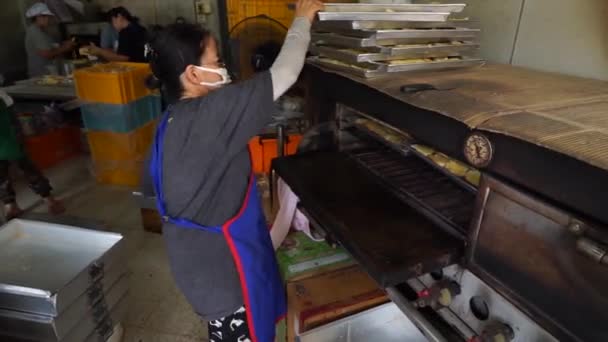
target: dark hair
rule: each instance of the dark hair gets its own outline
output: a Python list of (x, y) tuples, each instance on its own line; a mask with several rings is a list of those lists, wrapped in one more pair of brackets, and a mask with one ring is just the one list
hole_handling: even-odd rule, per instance
[(184, 90), (181, 83), (180, 77), (188, 65), (199, 65), (201, 57), (206, 48), (208, 39), (211, 37), (211, 33), (207, 30), (197, 25), (187, 24), (172, 24), (154, 34), (149, 44), (150, 46), (148, 56), (150, 66), (156, 80), (148, 80), (148, 85), (161, 86), (167, 97), (169, 103), (177, 102), (181, 97)]
[(126, 19), (130, 22), (138, 23), (139, 22), (139, 18), (134, 16), (125, 8), (121, 6), (120, 7), (116, 7), (111, 9), (107, 12), (107, 16), (108, 20), (112, 20), (111, 19), (120, 15)]

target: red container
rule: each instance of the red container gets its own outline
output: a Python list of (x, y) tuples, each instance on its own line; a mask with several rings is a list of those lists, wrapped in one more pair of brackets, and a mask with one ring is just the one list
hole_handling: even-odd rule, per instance
[[(272, 160), (278, 156), (277, 138), (268, 138), (261, 136), (257, 136), (249, 141), (249, 146), (251, 153), (253, 171), (257, 174), (270, 172)], [(288, 135), (285, 153), (287, 155), (292, 155), (296, 153), (297, 147), (302, 137), (301, 135)]]
[(64, 126), (66, 127), (57, 128), (40, 135), (27, 137), (25, 140), (25, 148), (28, 156), (38, 168), (45, 169), (54, 166), (63, 161), (80, 154), (81, 148), (80, 128), (71, 126)]

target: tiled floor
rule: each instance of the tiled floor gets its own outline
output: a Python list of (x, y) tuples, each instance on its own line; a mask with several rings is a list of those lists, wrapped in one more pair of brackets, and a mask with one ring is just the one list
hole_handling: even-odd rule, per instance
[[(94, 182), (88, 167), (89, 161), (84, 158), (69, 161), (46, 172), (56, 189), (55, 194), (64, 200), (67, 207), (66, 218), (83, 219), (99, 224), (108, 230), (124, 234), (129, 252), (128, 264), (131, 272), (130, 283), (130, 311), (123, 325), (125, 329), (124, 342), (184, 342), (207, 341), (205, 325), (200, 321), (174, 285), (170, 272), (163, 242), (160, 235), (144, 232), (140, 223), (139, 211), (130, 195), (130, 190), (125, 188), (99, 185)], [(17, 191), (20, 204), (34, 213), (43, 213), (45, 209), (38, 199), (22, 184), (17, 184)]]

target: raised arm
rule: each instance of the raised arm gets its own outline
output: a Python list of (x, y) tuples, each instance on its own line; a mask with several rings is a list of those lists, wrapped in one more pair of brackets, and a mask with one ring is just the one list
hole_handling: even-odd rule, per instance
[(284, 43), (278, 56), (270, 70), (272, 78), (273, 88), (273, 97), (275, 101), (282, 95), (296, 82), (301, 71), (304, 65), (306, 55), (310, 41), (310, 28), (317, 12), (324, 8), (323, 2), (316, 0), (298, 0), (296, 7), (296, 17), (291, 27), (288, 32)]

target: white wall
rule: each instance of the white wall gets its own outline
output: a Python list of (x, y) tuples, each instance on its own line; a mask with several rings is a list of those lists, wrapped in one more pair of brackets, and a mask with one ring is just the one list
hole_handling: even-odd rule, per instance
[(608, 0), (526, 0), (514, 53), (513, 64), (549, 71), (558, 72), (592, 78), (608, 80)]
[(599, 79), (608, 80), (608, 0), (464, 0), (469, 5), (466, 14), (479, 21), (481, 29), (481, 55), (489, 61), (518, 65), (546, 71), (562, 73)]

